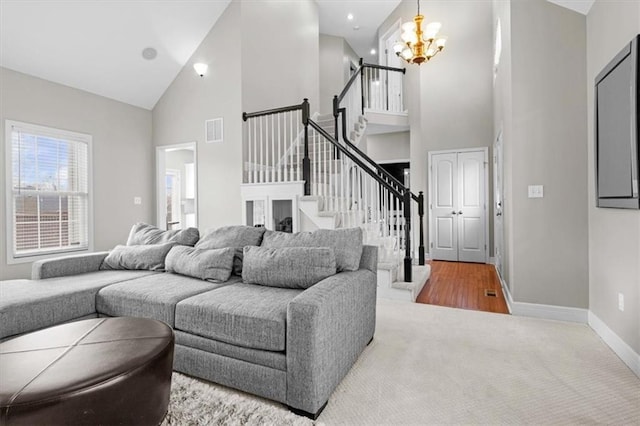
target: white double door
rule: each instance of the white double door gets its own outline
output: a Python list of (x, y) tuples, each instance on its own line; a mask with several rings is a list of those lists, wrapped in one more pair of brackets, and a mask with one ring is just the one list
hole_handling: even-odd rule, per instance
[(487, 236), (488, 232), (487, 211), (487, 183), (488, 179), (487, 164), (488, 149), (475, 150), (429, 152), (430, 188), (430, 257), (435, 260), (442, 260), (486, 263), (488, 246)]

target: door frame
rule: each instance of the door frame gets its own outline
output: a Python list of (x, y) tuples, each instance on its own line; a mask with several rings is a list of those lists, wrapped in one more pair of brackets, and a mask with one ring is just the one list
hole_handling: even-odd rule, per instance
[(195, 223), (197, 228), (199, 220), (199, 208), (198, 173), (197, 148), (197, 142), (191, 142), (169, 145), (156, 146), (156, 170), (155, 172), (156, 180), (155, 184), (156, 188), (156, 226), (162, 230), (166, 225), (166, 206), (163, 206), (164, 199), (166, 198), (166, 186), (164, 183), (164, 171), (166, 167), (166, 153), (178, 150), (189, 150), (193, 151), (194, 176), (194, 185), (195, 197), (194, 201)]
[(428, 222), (428, 228), (429, 236), (428, 240), (429, 258), (431, 258), (431, 246), (433, 242), (434, 231), (434, 227), (432, 211), (432, 200), (434, 191), (432, 186), (433, 182), (432, 175), (432, 156), (440, 154), (448, 154), (470, 152), (483, 152), (484, 158), (484, 171), (483, 175), (484, 181), (484, 213), (485, 254), (484, 254), (485, 264), (489, 263), (489, 250), (490, 246), (489, 225), (489, 210), (488, 206), (489, 202), (489, 174), (488, 159), (489, 147), (478, 147), (476, 148), (469, 148), (433, 151), (428, 152), (427, 174), (428, 178), (427, 186), (428, 190), (428, 206), (427, 210)]
[[(503, 143), (503, 131), (501, 127), (494, 142), (493, 149), (493, 160), (494, 164), (493, 171), (493, 187), (494, 203), (493, 210), (494, 214), (493, 218), (494, 228), (494, 256), (496, 269), (501, 280), (504, 274), (504, 250), (505, 246), (504, 241), (504, 166)], [(500, 175), (500, 180), (498, 183), (498, 172)], [(496, 196), (498, 192), (500, 196), (498, 200)], [(499, 251), (495, 250), (499, 245)], [(500, 226), (497, 225), (499, 221)]]
[(399, 19), (391, 25), (379, 38), (378, 43), (378, 50), (379, 64), (383, 65), (387, 65), (387, 53), (385, 52), (386, 48), (386, 42), (392, 35), (398, 31), (401, 33), (402, 20)]

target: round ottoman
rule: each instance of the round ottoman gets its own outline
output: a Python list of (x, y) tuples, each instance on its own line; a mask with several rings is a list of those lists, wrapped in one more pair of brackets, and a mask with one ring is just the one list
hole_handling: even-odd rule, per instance
[(142, 425), (158, 425), (166, 414), (170, 394), (174, 341), (173, 331), (165, 324), (155, 320), (125, 317), (93, 319), (64, 324), (28, 334), (0, 343), (0, 424), (51, 425), (63, 424)]

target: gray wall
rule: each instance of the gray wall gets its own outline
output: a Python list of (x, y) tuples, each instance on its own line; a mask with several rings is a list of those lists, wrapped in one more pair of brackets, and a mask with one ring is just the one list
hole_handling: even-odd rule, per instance
[[(640, 2), (618, 1), (598, 1), (593, 6), (587, 18), (587, 68), (586, 91), (588, 98), (588, 179), (589, 281), (589, 309), (631, 347), (636, 353), (640, 353), (640, 211), (595, 208), (595, 194), (593, 124), (593, 85), (595, 77), (606, 64), (635, 36), (640, 32)], [(625, 309), (623, 313), (617, 309), (618, 292), (623, 293), (625, 298)]]
[(318, 111), (322, 114), (329, 114), (333, 112), (333, 97), (340, 94), (350, 77), (350, 65), (353, 61), (357, 66), (359, 59), (351, 47), (344, 38), (325, 34), (320, 34), (319, 41), (319, 82), (320, 98)]
[[(585, 84), (586, 80), (586, 16), (542, 0), (511, 3), (512, 135), (506, 142), (510, 150), (507, 168), (511, 168), (510, 212), (512, 222), (510, 246), (512, 250), (510, 286), (514, 301), (582, 308), (588, 308), (587, 193), (587, 153), (585, 148), (587, 117)], [(544, 185), (544, 199), (528, 199), (527, 186), (533, 184)]]
[[(301, 103), (304, 98), (308, 98), (311, 104), (311, 112), (318, 111), (320, 99), (319, 90), (319, 22), (317, 6), (314, 0), (281, 1), (277, 0), (242, 1), (241, 39), (242, 85), (242, 107), (244, 111), (250, 112)], [(228, 43), (238, 49), (237, 43), (229, 39)]]
[[(462, 0), (454, 1), (421, 1), (421, 11), (426, 17), (427, 22), (440, 21), (443, 25), (441, 33), (449, 37), (447, 48), (430, 62), (422, 65), (406, 65), (407, 71), (404, 78), (405, 96), (405, 107), (409, 110), (410, 140), (411, 187), (413, 192), (424, 191), (427, 197), (428, 180), (428, 151), (481, 147), (489, 147), (493, 144), (492, 39), (492, 3), (488, 1)], [(403, 0), (379, 28), (378, 34), (382, 34), (401, 17), (403, 23), (411, 20), (416, 13), (416, 2), (412, 0)], [(490, 228), (489, 239), (492, 245), (493, 232)], [(493, 203), (490, 190), (489, 205)], [(425, 217), (425, 231), (429, 225)], [(418, 223), (415, 217), (413, 224)]]
[[(143, 109), (6, 69), (0, 67), (0, 133), (3, 140), (5, 136), (5, 120), (9, 119), (90, 134), (93, 138), (94, 249), (105, 250), (125, 242), (131, 226), (138, 221), (151, 222), (155, 210), (153, 200), (153, 160), (151, 156), (151, 112)], [(25, 278), (30, 276), (31, 263), (7, 265), (6, 238), (4, 227), (0, 233), (0, 279)], [(7, 224), (5, 184), (0, 188), (0, 222)], [(0, 173), (5, 177), (5, 149), (0, 152)], [(142, 197), (143, 205), (133, 205), (134, 196)]]
[(406, 161), (410, 159), (410, 132), (396, 132), (394, 133), (367, 135), (366, 140), (367, 155), (377, 162), (402, 161)]
[[(310, 98), (312, 111), (317, 110), (319, 94), (319, 38), (317, 4), (311, 0), (304, 0), (293, 3), (273, 0), (259, 2), (234, 0), (229, 6), (154, 108), (153, 113), (153, 144), (158, 146), (197, 141), (198, 175), (198, 221), (200, 230), (243, 223), (240, 187), (242, 181), (243, 111), (249, 112), (301, 103), (304, 97)], [(224, 143), (204, 144), (204, 121), (215, 117), (224, 117)], [(208, 74), (201, 78), (195, 74), (192, 65), (198, 61), (209, 64)]]
[[(200, 230), (241, 223), (241, 211), (240, 185), (242, 181), (241, 54), (240, 50), (241, 30), (241, 3), (235, 0), (229, 6), (153, 109), (153, 144), (158, 146), (197, 141), (198, 205), (198, 224)], [(220, 117), (224, 119), (224, 142), (209, 144), (204, 142), (204, 120)], [(197, 61), (210, 65), (205, 77), (199, 77), (192, 68)]]

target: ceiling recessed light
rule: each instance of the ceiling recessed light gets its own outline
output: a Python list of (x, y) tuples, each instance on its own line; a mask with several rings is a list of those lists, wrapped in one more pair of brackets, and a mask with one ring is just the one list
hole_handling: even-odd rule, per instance
[(157, 50), (151, 47), (146, 47), (148, 48), (143, 49), (142, 54), (143, 58), (148, 60), (152, 60), (156, 58), (157, 54)]
[(376, 53), (376, 49), (371, 49), (370, 53), (371, 55), (375, 55)]
[(354, 15), (351, 13), (350, 12), (347, 16), (348, 21), (349, 20), (353, 20), (354, 19)]

